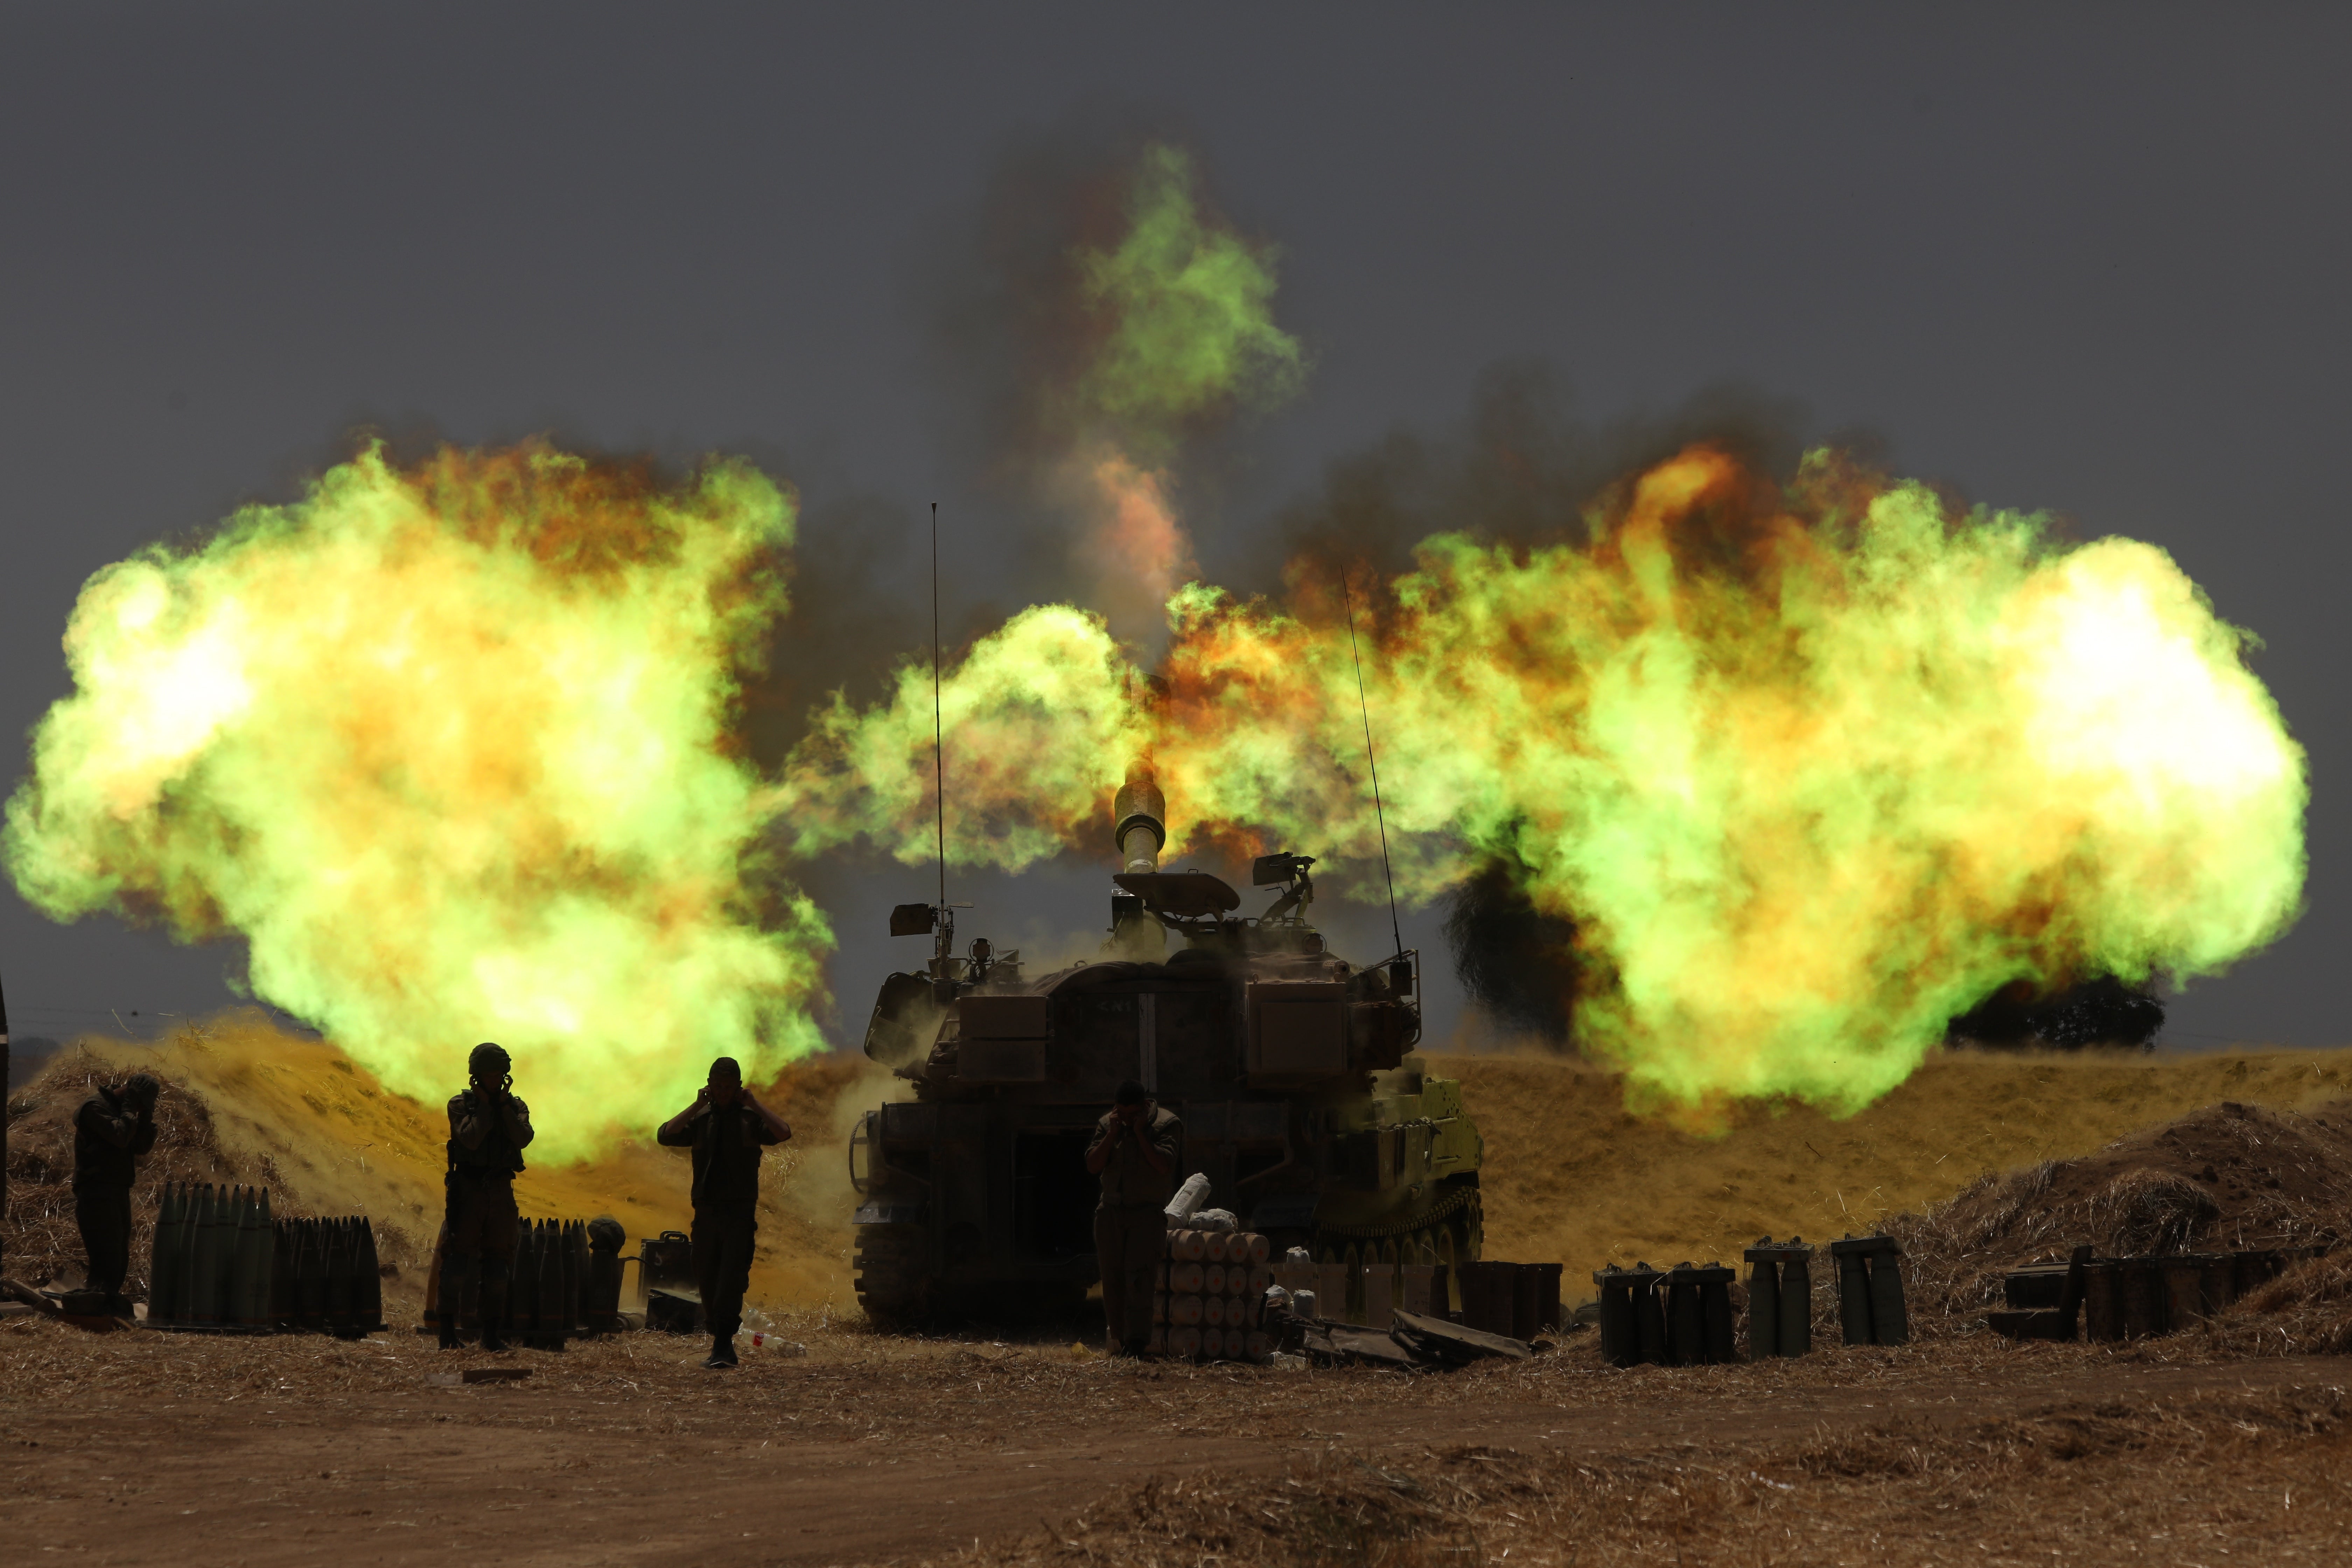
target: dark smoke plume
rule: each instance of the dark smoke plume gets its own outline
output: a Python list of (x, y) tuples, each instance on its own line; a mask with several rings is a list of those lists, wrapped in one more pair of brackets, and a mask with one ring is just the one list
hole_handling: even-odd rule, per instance
[(2148, 1048), (2165, 1021), (2165, 1005), (2148, 990), (2130, 987), (2112, 976), (2104, 976), (2053, 992), (2039, 992), (2024, 982), (2007, 986), (1951, 1022), (1947, 1034), (1951, 1040), (1988, 1047), (2034, 1047), (2071, 1050), (2097, 1046)]
[(1572, 1040), (1572, 1008), (1579, 977), (1573, 921), (1538, 910), (1513, 868), (1498, 860), (1488, 863), (1454, 892), (1444, 928), (1457, 975), (1466, 993), (1498, 1024), (1564, 1047)]
[[(1539, 363), (1514, 362), (1491, 366), (1475, 383), (1466, 420), (1454, 432), (1435, 437), (1401, 430), (1327, 467), (1321, 494), (1284, 509), (1271, 528), (1221, 533), (1214, 521), (1202, 519), (1196, 531), (1212, 579), (1265, 587), (1277, 584), (1298, 559), (1374, 568), (1383, 578), (1412, 567), (1413, 546), (1434, 533), (1455, 532), (1531, 546), (1586, 537), (1585, 514), (1623, 480), (1698, 441), (1711, 442), (1763, 473), (1789, 473), (1812, 439), (1811, 416), (1801, 404), (1734, 383), (1706, 388), (1673, 411), (1591, 426), (1577, 416), (1572, 397), (1553, 371)], [(1840, 447), (1870, 458), (1885, 444), (1866, 432), (1832, 437)]]

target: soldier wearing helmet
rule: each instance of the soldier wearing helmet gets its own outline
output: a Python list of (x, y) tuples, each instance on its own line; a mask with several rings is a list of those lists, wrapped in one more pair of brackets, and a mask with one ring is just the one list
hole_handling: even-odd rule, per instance
[(78, 1110), (75, 1119), (75, 1166), (72, 1180), (77, 1221), (87, 1256), (85, 1288), (105, 1293), (107, 1312), (130, 1317), (132, 1307), (125, 1293), (132, 1225), (131, 1194), (138, 1168), (152, 1149), (157, 1136), (152, 1114), (161, 1087), (153, 1077), (141, 1072), (116, 1085), (103, 1086)]
[(713, 1061), (697, 1100), (656, 1130), (657, 1144), (691, 1149), (693, 1222), (692, 1244), (705, 1321), (714, 1339), (705, 1367), (720, 1371), (739, 1364), (735, 1345), (755, 1242), (761, 1150), (791, 1139), (791, 1126), (752, 1095), (734, 1058), (721, 1057)]
[(457, 1349), (458, 1319), (468, 1281), (478, 1282), (478, 1314), (485, 1350), (502, 1351), (509, 1276), (518, 1239), (519, 1220), (512, 1187), (513, 1177), (524, 1168), (521, 1152), (534, 1136), (525, 1103), (511, 1092), (511, 1060), (499, 1045), (484, 1042), (469, 1054), (469, 1088), (449, 1101), (448, 1169), (445, 1180), (446, 1198), (437, 1309), (440, 1347)]

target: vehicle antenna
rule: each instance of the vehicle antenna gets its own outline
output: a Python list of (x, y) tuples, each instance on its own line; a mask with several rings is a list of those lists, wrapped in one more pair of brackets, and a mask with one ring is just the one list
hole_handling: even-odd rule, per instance
[(943, 732), (940, 696), (940, 627), (939, 604), (938, 502), (931, 502), (931, 589), (934, 643), (935, 796), (937, 828), (939, 894), (943, 915), (947, 905), (945, 880)]
[(1388, 842), (1385, 834), (1384, 811), (1381, 800), (1360, 649), (1358, 645), (1351, 595), (1346, 572), (1342, 570), (1341, 582), (1360, 697), (1360, 708), (1366, 739), (1368, 761), (1373, 787), (1391, 917), (1392, 931), (1398, 954), (1403, 952)]

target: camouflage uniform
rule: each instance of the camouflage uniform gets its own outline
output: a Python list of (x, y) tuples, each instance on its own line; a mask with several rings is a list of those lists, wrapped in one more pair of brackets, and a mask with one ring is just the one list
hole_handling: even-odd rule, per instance
[(520, 1151), (534, 1137), (525, 1102), (509, 1093), (495, 1105), (470, 1089), (449, 1100), (448, 1170), (445, 1181), (446, 1200), (437, 1310), (443, 1344), (453, 1344), (468, 1279), (478, 1278), (478, 1315), (486, 1348), (501, 1348), (509, 1273), (518, 1241), (519, 1220), (511, 1182), (524, 1167)]
[(75, 1168), (72, 1179), (77, 1221), (87, 1256), (86, 1288), (106, 1293), (108, 1311), (126, 1315), (131, 1308), (125, 1294), (132, 1223), (131, 1195), (138, 1162), (152, 1150), (156, 1136), (151, 1104), (143, 1112), (125, 1091), (104, 1087), (79, 1107), (75, 1117)]
[(781, 1142), (764, 1120), (751, 1108), (739, 1105), (720, 1110), (706, 1109), (687, 1119), (674, 1132), (667, 1126), (656, 1133), (658, 1144), (692, 1149), (692, 1244), (706, 1327), (717, 1341), (730, 1340), (737, 1333), (753, 1253), (761, 1150)]
[[(1173, 1193), (1181, 1154), (1181, 1123), (1174, 1114), (1156, 1106), (1132, 1134), (1121, 1137), (1100, 1173), (1101, 1195), (1094, 1225), (1108, 1336), (1113, 1346), (1139, 1350), (1149, 1340), (1155, 1270), (1165, 1255), (1165, 1206)], [(1119, 1131), (1116, 1111), (1103, 1116), (1087, 1151), (1089, 1159)], [(1167, 1163), (1166, 1172), (1154, 1171), (1143, 1157), (1139, 1142), (1147, 1141)]]

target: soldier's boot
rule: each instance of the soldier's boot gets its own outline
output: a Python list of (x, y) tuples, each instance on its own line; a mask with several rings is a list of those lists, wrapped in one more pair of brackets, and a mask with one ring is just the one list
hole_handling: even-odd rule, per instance
[(737, 1367), (739, 1361), (732, 1336), (714, 1335), (712, 1352), (703, 1365), (708, 1369), (726, 1369)]
[(508, 1280), (502, 1276), (494, 1279), (486, 1271), (479, 1289), (482, 1349), (493, 1352), (502, 1352), (509, 1348), (503, 1333), (506, 1323)]
[(462, 1344), (459, 1321), (468, 1271), (463, 1261), (445, 1255), (439, 1278), (436, 1308), (438, 1347), (443, 1350), (458, 1350)]

